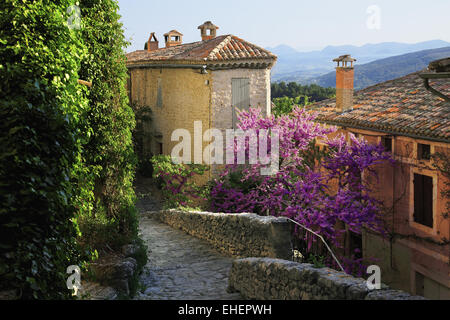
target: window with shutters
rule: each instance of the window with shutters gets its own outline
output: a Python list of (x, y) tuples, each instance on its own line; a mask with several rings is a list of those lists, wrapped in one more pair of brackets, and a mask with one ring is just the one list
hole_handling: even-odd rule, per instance
[(433, 229), (433, 179), (432, 177), (415, 173), (413, 182), (414, 184), (414, 222), (415, 222)]
[(237, 119), (237, 109), (241, 110), (248, 110), (250, 106), (250, 82), (249, 78), (232, 78), (232, 115), (233, 119), (232, 120), (233, 128), (236, 129)]

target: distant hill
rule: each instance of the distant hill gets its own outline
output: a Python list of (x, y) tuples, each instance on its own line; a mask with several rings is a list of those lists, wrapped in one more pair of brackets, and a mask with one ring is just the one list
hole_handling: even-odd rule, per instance
[(358, 64), (363, 64), (393, 56), (401, 55), (418, 51), (446, 47), (450, 46), (450, 43), (440, 40), (434, 40), (412, 44), (394, 42), (387, 42), (375, 44), (367, 44), (359, 47), (350, 45), (340, 46), (328, 46), (321, 51), (300, 52), (289, 46), (283, 45), (267, 49), (279, 56), (277, 62), (272, 71), (272, 82), (284, 81), (288, 82), (293, 81), (305, 84), (310, 83), (310, 80), (334, 70), (334, 66), (333, 59), (343, 54), (350, 54), (358, 59)]
[[(359, 90), (378, 83), (394, 79), (426, 68), (431, 61), (447, 57), (450, 57), (450, 46), (443, 48), (428, 50), (405, 54), (378, 60), (370, 63), (359, 65), (360, 64), (355, 65), (355, 89)], [(333, 71), (309, 81), (310, 83), (314, 83), (324, 87), (335, 87), (336, 83), (335, 71)]]

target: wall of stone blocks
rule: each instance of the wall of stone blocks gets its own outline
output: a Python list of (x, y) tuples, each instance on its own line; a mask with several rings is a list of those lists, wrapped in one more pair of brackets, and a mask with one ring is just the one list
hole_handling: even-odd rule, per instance
[(291, 224), (286, 218), (267, 217), (259, 216), (255, 214), (230, 214), (203, 212), (174, 210), (163, 210), (161, 211), (148, 213), (163, 222), (175, 228), (182, 230), (187, 233), (198, 238), (205, 240), (222, 253), (236, 257), (266, 257), (288, 259), (292, 258), (291, 231)]
[[(269, 115), (271, 112), (271, 84), (270, 69), (232, 69), (228, 70), (222, 70), (212, 71), (211, 104), (211, 128), (221, 129), (225, 144), (225, 129), (233, 129), (232, 102), (232, 78), (248, 78), (250, 81), (250, 103), (251, 107), (257, 107), (262, 109), (264, 115)], [(219, 165), (212, 165), (211, 170), (212, 176), (217, 176), (223, 168)]]
[(250, 78), (250, 103), (252, 107), (260, 107), (266, 114), (270, 114), (270, 69), (231, 69), (229, 70), (218, 70), (212, 72), (212, 91), (211, 95), (212, 127), (220, 129), (232, 129), (232, 78)]
[(316, 268), (312, 265), (277, 259), (265, 258), (247, 258), (234, 261), (229, 275), (229, 292), (239, 292), (246, 299), (269, 300), (423, 300), (423, 297), (413, 296), (405, 292), (391, 289), (383, 284), (380, 290), (370, 291), (367, 287), (366, 280), (359, 278), (328, 268)]

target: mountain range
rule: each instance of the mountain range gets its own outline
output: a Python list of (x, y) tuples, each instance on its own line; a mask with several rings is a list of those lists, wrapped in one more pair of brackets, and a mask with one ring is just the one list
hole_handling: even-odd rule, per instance
[[(440, 40), (429, 41), (412, 44), (393, 42), (386, 42), (375, 44), (368, 44), (361, 46), (344, 45), (342, 46), (328, 46), (319, 51), (300, 52), (286, 45), (281, 45), (267, 49), (277, 55), (278, 59), (276, 64), (272, 71), (272, 81), (277, 82), (283, 81), (288, 82), (297, 82), (303, 84), (327, 82), (324, 75), (334, 70), (335, 64), (332, 60), (337, 57), (344, 54), (350, 54), (357, 59), (357, 65), (363, 65), (390, 57), (404, 55), (409, 53), (418, 52), (431, 49), (436, 49), (446, 47), (450, 47), (450, 43)], [(416, 57), (414, 61), (421, 61), (419, 66), (423, 66), (423, 61), (427, 61), (427, 58)], [(323, 75), (325, 78), (319, 79)]]
[[(392, 57), (378, 60), (365, 64), (359, 65), (355, 65), (355, 72), (354, 85), (356, 90), (362, 89), (375, 84), (401, 77), (406, 75), (426, 68), (430, 62), (441, 58), (450, 57), (450, 46), (447, 47), (420, 51)], [(310, 80), (310, 83), (315, 83), (323, 87), (336, 87), (336, 77), (335, 70), (326, 74)]]

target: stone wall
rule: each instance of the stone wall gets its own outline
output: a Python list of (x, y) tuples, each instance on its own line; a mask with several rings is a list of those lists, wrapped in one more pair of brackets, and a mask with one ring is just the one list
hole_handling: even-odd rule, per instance
[(245, 299), (270, 300), (383, 300), (422, 300), (424, 297), (412, 296), (405, 292), (391, 289), (384, 285), (378, 290), (369, 291), (365, 280), (361, 278), (356, 278), (329, 268), (315, 268), (310, 264), (303, 264), (284, 260), (265, 258), (247, 258), (234, 261), (229, 275), (229, 292), (239, 292)]
[(211, 105), (212, 112), (211, 127), (221, 129), (232, 129), (232, 78), (248, 78), (250, 82), (250, 103), (252, 107), (258, 107), (262, 109), (264, 113), (269, 114), (271, 105), (270, 100), (270, 69), (232, 69), (228, 70), (220, 70), (212, 72), (212, 82)]
[(162, 210), (162, 211), (146, 213), (175, 228), (180, 229), (193, 236), (205, 240), (221, 252), (236, 257), (265, 257), (286, 259), (290, 259), (292, 255), (291, 236), (291, 226), (288, 220), (284, 218), (268, 217), (264, 217), (253, 214), (231, 214), (200, 212), (192, 212), (176, 210)]

